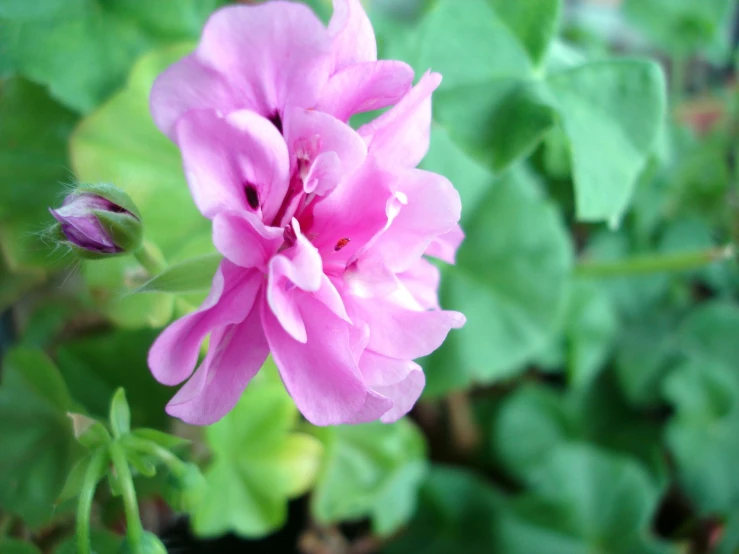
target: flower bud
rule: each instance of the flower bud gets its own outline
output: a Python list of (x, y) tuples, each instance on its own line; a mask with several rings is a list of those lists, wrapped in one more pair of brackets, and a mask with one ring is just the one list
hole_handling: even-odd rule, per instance
[(49, 210), (57, 222), (53, 231), (61, 236), (62, 240), (83, 257), (94, 259), (133, 251), (140, 246), (143, 233), (140, 215), (132, 200), (121, 190), (110, 184), (82, 185), (66, 197), (61, 207)]
[(167, 554), (167, 549), (158, 537), (152, 533), (148, 532), (145, 532), (137, 548), (133, 546), (127, 537), (123, 542), (119, 550), (120, 554)]
[(166, 502), (176, 511), (191, 513), (198, 507), (204, 495), (207, 485), (205, 479), (197, 465), (190, 463), (186, 463), (175, 471), (170, 471), (167, 479), (167, 483), (164, 493)]

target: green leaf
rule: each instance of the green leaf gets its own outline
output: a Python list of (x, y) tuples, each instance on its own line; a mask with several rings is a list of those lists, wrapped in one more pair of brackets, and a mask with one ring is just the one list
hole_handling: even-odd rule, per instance
[(103, 445), (108, 443), (111, 439), (109, 432), (101, 422), (81, 414), (73, 413), (67, 413), (71, 420), (75, 437), (83, 446), (90, 450), (95, 449)]
[(222, 0), (171, 0), (160, 6), (143, 2), (82, 0), (62, 3), (57, 0), (41, 0), (22, 7), (16, 2), (1, 12), (0, 43), (8, 66), (34, 81), (49, 87), (53, 95), (66, 105), (80, 112), (88, 112), (98, 105), (122, 84), (131, 65), (138, 56), (158, 45), (196, 38), (206, 18)]
[(504, 507), (504, 498), (478, 475), (463, 470), (436, 466), (431, 469), (430, 474), (420, 493), (418, 512), (405, 533), (397, 540), (389, 544), (382, 552), (389, 554), (404, 554), (412, 552), (422, 552), (426, 554), (448, 554), (454, 552), (463, 552), (467, 554), (480, 554), (492, 552), (513, 552), (494, 549), (497, 539), (497, 528), (496, 523), (499, 513)]
[(539, 195), (534, 183), (527, 180), (525, 173), (518, 171), (497, 182), (476, 208), (475, 214), (465, 228), (466, 238), (459, 252), (456, 266), (446, 269), (442, 287), (443, 303), (465, 313), (467, 320), (465, 327), (451, 334), (444, 345), (425, 365), (427, 372), (427, 394), (438, 395), (450, 389), (464, 387), (473, 381), (490, 382), (508, 377), (521, 370), (525, 362), (539, 352), (556, 330), (564, 303), (572, 259), (571, 244), (556, 209)]
[(189, 440), (153, 429), (144, 429), (135, 429), (130, 433), (135, 437), (150, 441), (164, 448), (169, 450), (188, 444)]
[(10, 351), (4, 358), (0, 388), (0, 457), (0, 474), (7, 477), (0, 479), (0, 508), (18, 516), (31, 528), (36, 529), (50, 522), (55, 515), (62, 515), (63, 510), (55, 510), (55, 501), (79, 452), (66, 412), (69, 407), (69, 394), (57, 369), (42, 352), (18, 347)]
[(154, 331), (147, 330), (134, 332), (118, 330), (98, 333), (89, 337), (66, 342), (60, 345), (57, 351), (57, 363), (75, 398), (93, 415), (105, 419), (109, 414), (109, 401), (118, 387), (137, 392), (130, 399), (131, 420), (134, 427), (145, 426), (165, 428), (168, 422), (164, 408), (172, 394), (172, 390), (156, 382), (148, 369), (147, 358), (148, 351), (157, 335)]
[(664, 77), (658, 65), (652, 62), (624, 60), (591, 62), (550, 76), (548, 81), (553, 103), (560, 115), (563, 127), (570, 140), (578, 219), (585, 221), (607, 220), (617, 223), (625, 213), (639, 175), (643, 169), (664, 119), (666, 107)]
[(69, 182), (70, 176), (67, 155), (67, 141), (77, 117), (51, 100), (43, 88), (18, 78), (0, 80), (0, 179), (0, 249), (11, 272), (32, 271), (36, 281), (42, 279), (46, 268), (57, 269), (71, 262), (64, 259), (63, 251), (55, 250), (56, 245), (44, 238), (43, 232), (52, 220), (47, 208), (61, 203), (64, 191), (63, 182)]
[[(78, 460), (71, 470), (63, 487), (56, 501), (57, 505), (74, 498), (80, 493), (87, 472), (90, 466), (92, 460), (93, 454), (88, 454)], [(104, 469), (98, 477), (99, 481), (105, 474)]]
[(312, 484), (318, 470), (322, 448), (315, 438), (293, 431), (299, 414), (278, 378), (265, 374), (270, 371), (276, 372), (273, 364), (269, 362), (251, 382), (236, 407), (222, 420), (206, 429), (206, 439), (214, 457), (205, 472), (208, 489), (193, 519), (195, 533), (201, 536), (211, 537), (231, 532), (248, 537), (265, 535), (282, 525), (287, 517), (287, 500), (306, 492)]
[(180, 262), (169, 267), (134, 291), (135, 293), (152, 292), (164, 292), (177, 293), (200, 292), (210, 290), (212, 279), (222, 259), (221, 254), (208, 254)]
[(393, 533), (411, 517), (415, 510), (418, 490), (426, 472), (425, 447), (423, 436), (409, 420), (401, 420), (391, 425), (378, 423), (350, 426), (341, 426), (326, 430), (323, 436), (326, 449), (323, 467), (312, 498), (312, 511), (317, 520), (324, 523), (371, 518), (373, 531), (381, 536)]
[(122, 388), (118, 388), (113, 396), (110, 408), (110, 414), (109, 418), (111, 427), (115, 438), (119, 438), (124, 435), (130, 433), (130, 420), (131, 416), (129, 407), (126, 398), (125, 390)]
[(550, 43), (553, 39), (557, 31), (561, 6), (561, 0), (528, 0), (516, 2), (511, 2), (507, 0), (489, 0), (498, 15), (516, 35), (526, 49), (535, 66), (540, 64), (546, 53)]
[[(140, 59), (133, 69), (126, 88), (98, 110), (85, 118), (75, 132), (70, 145), (73, 168), (84, 182), (112, 182), (131, 197), (140, 210), (146, 239), (157, 247), (169, 263), (213, 252), (209, 222), (196, 209), (185, 182), (179, 151), (173, 143), (155, 128), (149, 112), (148, 96), (154, 79), (165, 67), (191, 50), (190, 44), (154, 52)], [(114, 259), (85, 262), (83, 272), (94, 299), (107, 316), (119, 325), (131, 328), (146, 326), (160, 327), (171, 320), (175, 298), (169, 294), (155, 293), (144, 295), (126, 294), (139, 286), (149, 278), (131, 255)]]
[(739, 385), (734, 360), (731, 365), (705, 361), (688, 362), (673, 372), (664, 382), (664, 394), (677, 410), (677, 414), (667, 426), (667, 442), (676, 460), (680, 484), (698, 508), (702, 514), (727, 514), (739, 507), (739, 485), (736, 478), (736, 461), (739, 456), (739, 444), (736, 439), (739, 434)]
[(583, 388), (590, 384), (606, 363), (618, 330), (618, 322), (609, 298), (602, 289), (592, 282), (576, 281), (571, 292), (568, 302), (565, 329), (568, 363), (568, 376), (572, 388)]
[(498, 458), (509, 472), (520, 479), (527, 480), (543, 464), (557, 447), (576, 438), (580, 434), (573, 414), (560, 394), (541, 386), (526, 386), (516, 390), (502, 405), (494, 426), (492, 443)]
[(739, 329), (739, 309), (734, 303), (717, 300), (703, 304), (692, 312), (679, 328), (679, 338), (680, 350), (691, 359), (702, 360), (724, 364), (728, 366), (734, 366), (739, 358), (739, 342), (737, 338), (737, 329)]
[(631, 460), (610, 455), (584, 445), (561, 447), (547, 458), (537, 473), (531, 491), (519, 500), (518, 515), (532, 527), (543, 528), (539, 535), (541, 547), (536, 548), (529, 542), (531, 550), (513, 549), (512, 544), (518, 542), (523, 534), (520, 530), (513, 536), (503, 533), (501, 552), (550, 551), (546, 546), (547, 535), (566, 537), (572, 541), (572, 548), (563, 552), (647, 553), (668, 551), (648, 536), (649, 526), (660, 497), (660, 492), (640, 465)]
[(15, 539), (8, 538), (0, 539), (0, 554), (41, 554), (41, 550), (34, 545), (34, 544)]

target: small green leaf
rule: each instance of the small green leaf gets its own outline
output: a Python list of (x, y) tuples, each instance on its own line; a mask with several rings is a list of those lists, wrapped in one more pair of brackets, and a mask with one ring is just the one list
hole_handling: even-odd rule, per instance
[(109, 418), (112, 431), (115, 438), (119, 438), (124, 435), (130, 433), (130, 410), (126, 398), (125, 390), (119, 387), (114, 394), (111, 404)]
[(92, 450), (108, 443), (111, 439), (109, 432), (102, 423), (85, 415), (76, 413), (67, 413), (71, 420), (75, 438), (84, 446), (88, 449)]
[(293, 431), (298, 415), (294, 404), (278, 379), (273, 379), (265, 372), (276, 371), (271, 361), (251, 382), (236, 407), (222, 420), (206, 429), (206, 438), (214, 457), (204, 472), (208, 487), (202, 502), (194, 515), (193, 522), (195, 534), (211, 537), (231, 532), (248, 537), (263, 536), (283, 524), (287, 515), (287, 499), (306, 492), (314, 480), (319, 466), (322, 449), (320, 442), (313, 438)]
[(562, 0), (529, 0), (514, 2), (506, 0), (489, 0), (498, 15), (515, 34), (524, 46), (535, 65), (540, 64), (546, 54), (547, 50), (557, 31)]
[[(76, 497), (80, 493), (84, 480), (94, 454), (88, 454), (79, 460), (71, 470), (62, 490), (57, 499), (56, 503), (60, 504), (65, 501)], [(106, 471), (102, 470), (97, 478), (98, 481), (104, 477)]]
[(170, 450), (184, 445), (189, 444), (189, 440), (153, 429), (142, 428), (134, 430), (130, 433), (134, 436), (142, 439), (151, 441), (160, 446), (168, 450)]
[(323, 434), (326, 450), (323, 467), (312, 498), (312, 512), (319, 522), (327, 523), (371, 517), (374, 532), (384, 536), (393, 533), (411, 517), (415, 509), (419, 487), (426, 473), (425, 448), (423, 437), (414, 425), (406, 419), (389, 425), (378, 423), (350, 426), (341, 426), (328, 430)]
[(201, 292), (210, 290), (213, 277), (222, 259), (221, 254), (208, 254), (180, 262), (172, 265), (134, 291), (135, 293), (154, 292), (182, 293)]
[(135, 450), (124, 447), (124, 451), (127, 461), (137, 472), (145, 477), (152, 477), (156, 475), (156, 465), (160, 460), (147, 456)]

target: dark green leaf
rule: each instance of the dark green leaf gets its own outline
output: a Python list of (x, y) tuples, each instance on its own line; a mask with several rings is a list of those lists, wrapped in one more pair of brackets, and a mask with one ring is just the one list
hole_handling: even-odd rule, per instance
[(524, 46), (535, 65), (539, 64), (545, 55), (549, 45), (557, 31), (562, 0), (528, 0), (516, 2), (511, 2), (507, 0), (489, 0), (497, 14), (516, 35)]
[(15, 539), (5, 538), (0, 540), (0, 554), (41, 554), (41, 550), (37, 548), (34, 544)]

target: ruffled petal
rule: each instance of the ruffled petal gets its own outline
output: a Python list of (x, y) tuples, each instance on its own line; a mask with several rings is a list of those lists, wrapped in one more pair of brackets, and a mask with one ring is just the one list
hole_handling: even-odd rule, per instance
[(283, 229), (266, 226), (253, 212), (219, 212), (213, 220), (213, 242), (220, 253), (233, 263), (245, 268), (256, 268), (266, 272), (267, 263), (277, 251), (283, 242)]
[(412, 361), (393, 359), (365, 350), (360, 360), (359, 367), (366, 384), (375, 392), (392, 402), (392, 408), (382, 415), (381, 421), (385, 423), (392, 423), (409, 412), (419, 398), (425, 385), (425, 376), (420, 366)]
[(371, 246), (369, 255), (379, 257), (392, 272), (401, 272), (406, 270), (420, 258), (434, 239), (455, 228), (461, 215), (461, 201), (458, 193), (452, 184), (444, 177), (438, 174), (421, 170), (414, 169), (398, 174), (395, 183), (397, 191), (406, 200), (386, 231), (376, 238)]
[(271, 259), (269, 263), (268, 273), (267, 298), (270, 309), (286, 331), (296, 340), (303, 343), (307, 340), (305, 327), (300, 312), (297, 307), (299, 299), (304, 292), (318, 292), (323, 282), (322, 262), (319, 252), (301, 232), (296, 220), (292, 220), (292, 228), (295, 236), (294, 245)]
[(198, 58), (227, 78), (232, 90), (236, 92), (239, 107), (249, 108), (268, 118), (279, 118), (287, 105), (307, 108), (315, 106), (333, 65), (333, 57), (329, 35), (322, 23), (306, 5), (292, 2), (274, 1), (255, 6), (229, 6), (216, 11), (206, 24), (197, 52)]
[(394, 107), (371, 122), (361, 127), (358, 131), (368, 144), (370, 153), (380, 159), (385, 166), (392, 167), (396, 166), (412, 168), (418, 165), (428, 151), (430, 140), (431, 110), (431, 95), (441, 82), (441, 75), (427, 72), (420, 80)]
[(190, 54), (172, 65), (159, 75), (153, 85), (150, 98), (150, 109), (155, 123), (159, 129), (173, 140), (175, 140), (175, 126), (178, 120), (190, 110), (211, 109), (221, 113), (228, 113), (238, 108), (239, 103), (225, 78), (216, 71), (203, 64), (195, 54)]
[(382, 60), (375, 62), (366, 62), (349, 66), (332, 76), (322, 92), (320, 101), (317, 106), (317, 110), (330, 113), (342, 121), (348, 121), (353, 114), (382, 109), (396, 103), (408, 92), (412, 84), (414, 75), (413, 69), (402, 61)]
[(289, 175), (289, 160), (286, 146), (281, 135), (268, 120), (249, 110), (240, 110), (222, 118), (212, 111), (191, 111), (180, 119), (176, 129), (177, 140), (181, 148), (186, 177), (196, 205), (206, 217), (212, 218), (220, 211), (232, 210), (249, 211), (257, 214), (265, 221), (271, 221), (277, 213), (288, 185)]
[(425, 356), (437, 349), (443, 342), (451, 329), (462, 327), (466, 320), (462, 313), (442, 310), (420, 311), (411, 310), (389, 301), (376, 298), (369, 300), (353, 298), (351, 306), (346, 306), (353, 321), (363, 321), (369, 326), (370, 334), (367, 349), (388, 357), (411, 360)]
[(197, 311), (187, 315), (168, 326), (158, 337), (149, 351), (148, 364), (155, 378), (164, 385), (175, 385), (185, 380), (192, 372), (196, 365), (201, 344), (207, 334), (218, 328), (243, 321), (251, 310), (263, 281), (261, 272), (241, 269), (227, 261), (223, 261), (214, 277), (210, 294)]
[(209, 425), (221, 419), (235, 406), (247, 385), (262, 366), (269, 353), (269, 349), (261, 324), (260, 302), (255, 302), (250, 313), (243, 322), (226, 326), (213, 333), (206, 358), (193, 375), (167, 405), (167, 413), (192, 425)]
[(421, 258), (407, 270), (397, 275), (400, 282), (405, 293), (411, 296), (413, 300), (420, 310), (435, 309), (439, 308), (438, 299), (438, 292), (440, 280), (440, 272), (438, 268), (426, 260)]
[(465, 236), (463, 231), (458, 224), (453, 229), (444, 234), (433, 239), (426, 250), (425, 254), (439, 259), (447, 263), (452, 264), (456, 263), (456, 253)]
[(377, 57), (377, 49), (374, 31), (371, 23), (362, 5), (360, 0), (333, 0), (333, 14), (329, 23), (328, 32), (332, 41), (332, 48), (334, 59), (334, 70), (338, 71), (349, 65), (362, 62), (375, 61)]
[(336, 316), (325, 306), (308, 295), (301, 297), (300, 309), (307, 333), (307, 343), (301, 343), (293, 339), (283, 328), (266, 305), (263, 308), (263, 323), (271, 352), (286, 387), (301, 413), (314, 425), (332, 425), (376, 420), (392, 407), (391, 402), (368, 390), (359, 371), (353, 351), (351, 326)]

